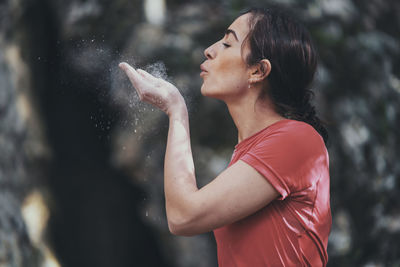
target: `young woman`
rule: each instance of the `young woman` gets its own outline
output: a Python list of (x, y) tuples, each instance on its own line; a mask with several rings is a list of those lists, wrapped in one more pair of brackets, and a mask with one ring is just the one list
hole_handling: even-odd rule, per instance
[(173, 85), (142, 70), (133, 68), (124, 62), (120, 64), (139, 94), (141, 100), (160, 108), (169, 116), (169, 128), (165, 162), (165, 194), (168, 223), (171, 232), (178, 235), (195, 235), (213, 230), (217, 241), (219, 266), (225, 267), (238, 266), (254, 267), (261, 266), (325, 266), (327, 262), (327, 245), (331, 224), (329, 184), (329, 162), (324, 140), (328, 137), (309, 101), (312, 95), (309, 87), (316, 69), (316, 54), (308, 33), (302, 26), (280, 11), (273, 9), (250, 9), (230, 25), (223, 38), (205, 50), (206, 61), (200, 66), (202, 71), (200, 75), (204, 81), (200, 91), (205, 96), (217, 98), (225, 102), (238, 130), (238, 141), (229, 166), (209, 184), (200, 189), (196, 185), (195, 171), (191, 149), (187, 109), (183, 97)]

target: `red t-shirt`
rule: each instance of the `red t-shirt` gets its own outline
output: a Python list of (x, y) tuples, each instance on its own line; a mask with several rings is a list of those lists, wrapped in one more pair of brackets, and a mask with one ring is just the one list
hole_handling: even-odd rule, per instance
[(277, 122), (240, 142), (235, 148), (230, 165), (240, 160), (245, 162), (254, 168), (267, 179), (270, 184), (280, 193), (279, 197), (257, 212), (241, 220), (214, 230), (218, 251), (218, 262), (220, 267), (250, 267), (273, 266), (326, 266), (328, 258), (327, 251), (328, 236), (330, 232), (331, 224), (329, 181), (329, 157), (323, 140), (310, 124), (293, 120), (286, 119)]

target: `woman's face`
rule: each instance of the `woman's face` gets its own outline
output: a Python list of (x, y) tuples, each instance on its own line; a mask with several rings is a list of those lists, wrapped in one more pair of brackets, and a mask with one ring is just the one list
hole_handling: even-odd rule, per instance
[(249, 30), (248, 20), (250, 15), (248, 14), (244, 14), (236, 19), (229, 27), (226, 32), (224, 37), (206, 49), (204, 53), (207, 58), (205, 62), (200, 67), (202, 71), (200, 75), (204, 81), (200, 92), (205, 96), (217, 98), (225, 101), (229, 101), (241, 96), (246, 91), (248, 87), (249, 70), (244, 60), (248, 52), (248, 46), (244, 46), (242, 56), (242, 43)]

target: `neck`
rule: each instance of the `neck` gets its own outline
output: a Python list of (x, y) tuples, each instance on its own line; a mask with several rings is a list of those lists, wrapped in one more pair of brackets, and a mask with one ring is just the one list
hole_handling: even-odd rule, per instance
[(246, 96), (235, 102), (226, 102), (229, 111), (238, 131), (238, 143), (247, 138), (278, 121), (285, 119), (285, 118), (278, 114), (273, 108), (273, 106), (269, 99), (258, 100), (257, 101), (258, 97)]

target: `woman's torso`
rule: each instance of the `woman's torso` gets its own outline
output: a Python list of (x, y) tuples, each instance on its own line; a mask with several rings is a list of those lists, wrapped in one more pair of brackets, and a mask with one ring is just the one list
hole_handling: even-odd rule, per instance
[(254, 214), (232, 224), (214, 230), (218, 248), (218, 261), (220, 267), (241, 266), (325, 266), (327, 262), (327, 243), (331, 225), (331, 216), (329, 198), (329, 161), (328, 154), (322, 139), (312, 127), (305, 123), (292, 120), (282, 120), (272, 125), (239, 143), (236, 147), (230, 165), (241, 160), (253, 167), (263, 175), (280, 194), (279, 198), (273, 201)]

